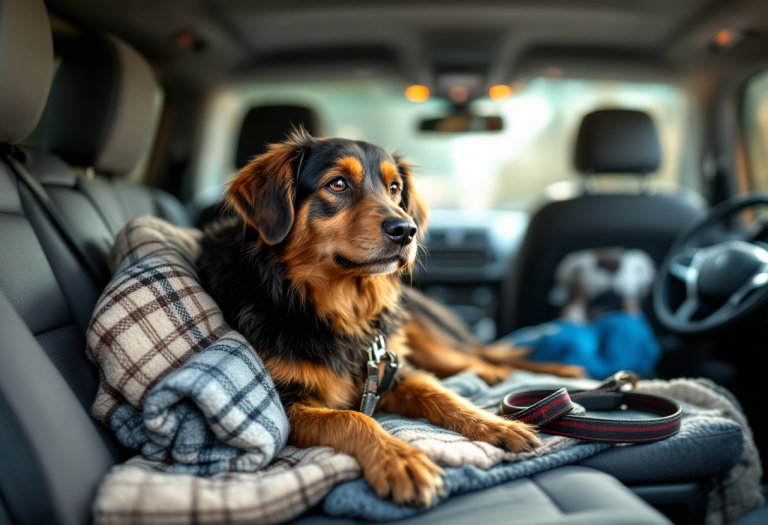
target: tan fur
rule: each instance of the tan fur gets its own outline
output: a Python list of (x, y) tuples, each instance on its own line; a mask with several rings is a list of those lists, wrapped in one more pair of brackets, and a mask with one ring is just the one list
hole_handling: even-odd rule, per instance
[(389, 188), (393, 181), (395, 181), (399, 178), (398, 175), (398, 171), (396, 167), (392, 162), (388, 161), (384, 161), (381, 163), (380, 170), (386, 187)]
[(358, 412), (314, 407), (297, 404), (292, 407), (288, 415), (293, 429), (290, 443), (297, 447), (328, 446), (355, 457), (360, 464), (365, 479), (380, 498), (391, 497), (395, 504), (430, 507), (437, 493), (442, 493), (441, 468), (436, 465), (422, 452), (389, 434), (373, 419)]
[[(226, 187), (223, 197), (225, 202), (242, 216), (245, 221), (260, 232), (265, 242), (272, 244), (280, 242), (287, 232), (293, 219), (294, 210), (291, 201), (294, 183), (291, 162), (295, 154), (293, 146), (288, 143), (270, 145), (268, 152), (252, 159)], [(276, 232), (270, 225), (284, 223), (287, 227)]]
[(459, 433), (472, 440), (485, 442), (513, 451), (517, 451), (539, 442), (534, 430), (526, 424), (517, 421), (504, 419), (480, 409), (464, 398), (446, 388), (430, 374), (422, 371), (415, 371), (403, 377), (397, 388), (386, 394), (379, 405), (380, 410), (399, 414), (412, 418), (425, 418), (434, 424)]
[(400, 172), (404, 180), (404, 184), (410, 188), (407, 214), (414, 220), (418, 226), (418, 233), (419, 239), (423, 239), (427, 229), (428, 213), (426, 205), (418, 193), (415, 188), (415, 178), (412, 173), (413, 165), (407, 162), (402, 159), (398, 158), (398, 163), (400, 167)]
[[(318, 314), (340, 333), (359, 334), (364, 330), (368, 321), (386, 308), (393, 308), (399, 301), (400, 285), (397, 274), (381, 275), (354, 275), (338, 266), (332, 259), (337, 252), (354, 261), (363, 261), (370, 258), (370, 253), (381, 241), (381, 223), (383, 219), (375, 201), (365, 203), (328, 219), (309, 222), (307, 205), (302, 206), (295, 218), (293, 228), (286, 239), (283, 260), (286, 267), (286, 274), (297, 293), (304, 297), (311, 297)], [(340, 231), (350, 231), (350, 235), (338, 235)]]
[(360, 184), (362, 183), (364, 172), (363, 166), (360, 160), (352, 156), (347, 156), (340, 159), (337, 163), (338, 169), (339, 171), (348, 175), (352, 178), (355, 183)]
[(273, 358), (265, 360), (265, 366), (279, 390), (281, 385), (295, 383), (302, 385), (308, 395), (314, 398), (319, 406), (331, 408), (343, 408), (355, 403), (360, 394), (362, 386), (349, 378), (341, 377), (325, 366), (306, 362), (294, 362)]
[(489, 384), (495, 384), (507, 378), (515, 370), (511, 366), (492, 364), (475, 355), (462, 352), (452, 347), (441, 332), (421, 325), (412, 318), (406, 324), (407, 344), (412, 350), (410, 361), (417, 367), (434, 373), (437, 377), (444, 378), (463, 371), (472, 371)]

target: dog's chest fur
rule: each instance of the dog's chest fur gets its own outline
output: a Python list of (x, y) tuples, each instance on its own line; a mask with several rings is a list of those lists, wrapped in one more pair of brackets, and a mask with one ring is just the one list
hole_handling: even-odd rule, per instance
[(404, 322), (404, 313), (400, 305), (384, 310), (367, 322), (358, 334), (339, 334), (318, 316), (313, 304), (291, 290), (280, 261), (280, 247), (260, 244), (257, 231), (244, 228), (241, 220), (222, 221), (208, 230), (203, 240), (203, 251), (198, 263), (201, 282), (221, 308), (228, 323), (247, 338), (270, 370), (284, 405), (301, 400), (335, 408), (353, 408), (359, 401), (360, 388), (365, 378), (366, 351), (377, 333), (388, 339), (399, 332)]

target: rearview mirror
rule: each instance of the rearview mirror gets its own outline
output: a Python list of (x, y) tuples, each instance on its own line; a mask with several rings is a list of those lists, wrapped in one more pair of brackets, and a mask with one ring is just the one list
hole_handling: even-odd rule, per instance
[(422, 120), (419, 129), (422, 131), (435, 132), (494, 132), (503, 130), (503, 119), (499, 116), (481, 116), (464, 113), (457, 113), (446, 117)]

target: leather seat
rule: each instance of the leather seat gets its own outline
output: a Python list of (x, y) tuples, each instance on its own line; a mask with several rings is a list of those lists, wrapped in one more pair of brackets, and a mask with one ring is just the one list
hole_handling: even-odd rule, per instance
[[(548, 302), (547, 297), (554, 284), (555, 268), (566, 255), (579, 250), (614, 246), (644, 250), (659, 264), (677, 237), (687, 228), (702, 218), (705, 212), (703, 200), (695, 194), (681, 190), (673, 194), (646, 193), (632, 194), (597, 194), (586, 190), (574, 197), (546, 202), (533, 214), (508, 278), (503, 286), (500, 309), (500, 334), (506, 334), (516, 329), (536, 325), (559, 317), (559, 308)], [(627, 110), (600, 110), (589, 114), (583, 119), (575, 149), (575, 166), (586, 177), (596, 177), (605, 174), (618, 174), (644, 178), (659, 168), (661, 153), (657, 132), (649, 116), (643, 112)], [(653, 324), (652, 312), (647, 312)]]
[(147, 214), (160, 217), (181, 226), (192, 226), (192, 220), (185, 208), (176, 198), (161, 190), (124, 181), (120, 177), (131, 171), (149, 151), (154, 138), (157, 82), (150, 66), (142, 56), (122, 40), (111, 35), (81, 37), (67, 45), (62, 56), (62, 62), (55, 77), (46, 111), (47, 118), (44, 131), (44, 149), (58, 155), (71, 166), (91, 170), (104, 178), (80, 178), (77, 188), (90, 197), (114, 234), (135, 217)]
[[(574, 525), (578, 524), (609, 525), (652, 523), (669, 523), (666, 519), (639, 501), (613, 478), (605, 474), (584, 467), (568, 466), (506, 483), (484, 490), (454, 497), (429, 512), (395, 522), (399, 525), (458, 525), (481, 522), (487, 525), (498, 523), (513, 523), (517, 525)], [(362, 520), (332, 518), (320, 515), (308, 515), (291, 523), (295, 525), (339, 525), (370, 524)]]
[[(53, 55), (48, 18), (42, 0), (0, 0), (0, 215), (0, 392), (0, 522), (21, 525), (43, 523), (73, 525), (91, 522), (90, 507), (100, 480), (114, 463), (125, 458), (111, 434), (89, 417), (88, 411), (96, 392), (98, 373), (84, 355), (84, 335), (100, 288), (33, 190), (13, 169), (20, 160), (37, 173), (35, 180), (71, 224), (77, 232), (76, 245), (91, 237), (101, 250), (108, 241), (107, 234), (120, 223), (106, 220), (99, 226), (87, 223), (100, 212), (74, 191), (91, 179), (73, 178), (68, 164), (45, 152), (11, 147), (35, 127), (46, 99), (53, 66)], [(463, 496), (413, 521), (429, 521), (441, 516), (470, 516), (490, 523), (507, 521), (510, 515), (519, 513), (526, 522), (559, 524), (596, 523), (666, 523), (665, 519), (608, 475), (576, 467), (556, 470), (479, 493)], [(110, 181), (100, 180), (106, 189)], [(82, 207), (80, 217), (74, 207)]]
[(24, 138), (36, 125), (48, 94), (53, 67), (53, 53), (49, 21), (42, 0), (0, 0), (0, 154), (0, 280), (0, 450), (0, 521), (16, 524), (39, 523), (83, 524), (90, 521), (90, 503), (101, 478), (122, 454), (113, 437), (89, 417), (87, 409), (93, 401), (99, 374), (84, 356), (85, 330), (99, 292), (27, 186), (21, 183), (4, 160), (11, 144)]
[[(141, 215), (158, 216), (180, 226), (192, 226), (192, 220), (184, 206), (172, 195), (157, 189), (123, 181), (118, 178), (133, 169), (148, 152), (154, 132), (156, 82), (149, 64), (134, 50), (120, 39), (107, 35), (84, 37), (68, 44), (52, 87), (45, 114), (44, 139), (46, 150), (28, 147), (20, 147), (24, 164), (32, 176), (41, 184), (73, 234), (75, 241), (94, 269), (96, 283), (101, 287), (109, 280), (108, 255), (115, 236), (132, 219)], [(83, 174), (94, 172), (100, 175), (90, 177)]]

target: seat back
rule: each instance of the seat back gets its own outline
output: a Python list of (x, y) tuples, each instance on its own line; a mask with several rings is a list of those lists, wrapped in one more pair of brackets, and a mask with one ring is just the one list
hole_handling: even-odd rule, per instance
[[(513, 261), (510, 275), (504, 284), (500, 307), (499, 334), (506, 334), (513, 330), (546, 322), (559, 316), (559, 306), (551, 304), (547, 297), (554, 286), (556, 266), (569, 254), (580, 250), (613, 247), (640, 249), (649, 254), (658, 266), (678, 235), (703, 217), (705, 210), (704, 201), (695, 194), (681, 190), (673, 194), (640, 193), (636, 194), (595, 194), (585, 192), (572, 198), (546, 202), (532, 216), (522, 243)], [(644, 177), (658, 168), (661, 159), (658, 136), (650, 117), (643, 112), (624, 110), (600, 110), (586, 116), (579, 131), (575, 154), (575, 165), (586, 176), (598, 176), (605, 173)], [(652, 312), (647, 313), (655, 325)]]
[(106, 34), (82, 36), (69, 41), (63, 53), (60, 67), (54, 80), (46, 110), (43, 149), (58, 156), (68, 165), (96, 174), (95, 178), (80, 176), (69, 187), (88, 197), (114, 236), (129, 221), (141, 215), (158, 216), (180, 226), (192, 226), (192, 220), (185, 208), (175, 197), (158, 189), (122, 180), (148, 154), (155, 135), (155, 123), (157, 111), (157, 83), (151, 66), (138, 52), (120, 38)]
[[(30, 175), (37, 180), (58, 212), (79, 251), (84, 254), (99, 290), (107, 283), (111, 276), (108, 264), (109, 254), (116, 235), (132, 218), (147, 214), (164, 218), (177, 225), (191, 226), (191, 219), (181, 203), (174, 197), (159, 190), (123, 181), (119, 177), (134, 168), (148, 152), (154, 129), (155, 103), (155, 80), (149, 64), (133, 49), (120, 39), (110, 36), (89, 35), (68, 43), (52, 87), (43, 127), (44, 143), (51, 150), (29, 147), (19, 147), (20, 158)], [(101, 174), (92, 178), (84, 173), (97, 171)]]
[(321, 134), (319, 117), (315, 111), (309, 107), (290, 105), (269, 105), (252, 107), (246, 115), (241, 126), (236, 153), (235, 164), (238, 169), (243, 168), (253, 156), (265, 153), (269, 144), (283, 142), (292, 130), (302, 127), (311, 135), (317, 136)]
[(0, 500), (13, 523), (44, 523), (81, 524), (90, 521), (90, 507), (99, 481), (121, 454), (113, 436), (89, 417), (88, 411), (96, 392), (99, 374), (85, 356), (85, 331), (99, 290), (28, 187), (21, 182), (6, 159), (15, 153), (11, 144), (23, 138), (35, 127), (46, 99), (54, 62), (49, 20), (42, 0), (0, 0), (0, 154), (0, 342), (0, 418), (3, 422), (0, 434)]

